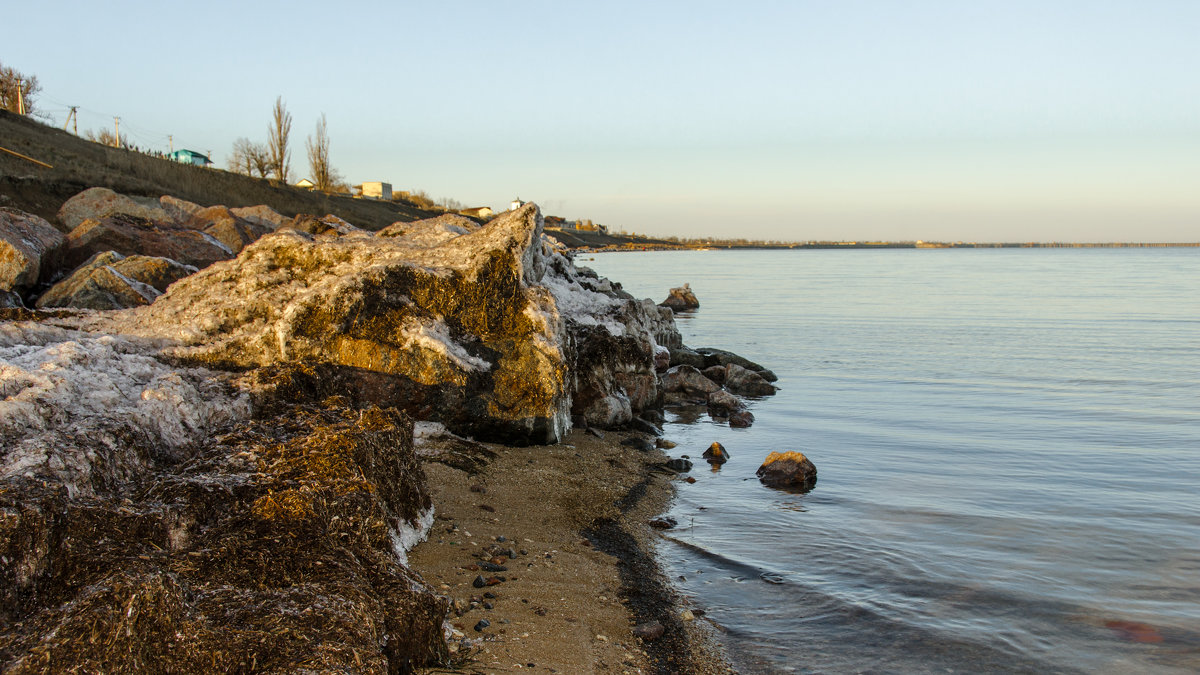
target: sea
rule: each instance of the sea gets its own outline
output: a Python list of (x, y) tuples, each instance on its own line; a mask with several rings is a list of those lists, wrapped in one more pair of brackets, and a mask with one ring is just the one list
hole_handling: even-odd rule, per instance
[[(711, 627), (741, 673), (1200, 673), (1200, 248), (869, 249), (865, 250), (724, 250), (582, 254), (575, 259), (638, 296), (663, 301), (669, 288), (689, 282), (702, 307), (676, 317), (687, 346), (730, 349), (776, 372), (778, 394), (748, 401), (756, 423), (736, 430), (696, 409), (669, 411), (663, 435), (678, 443), (671, 456), (690, 455), (695, 484), (679, 481), (670, 515), (679, 522), (658, 544), (658, 556), (680, 591)], [(754, 473), (771, 451), (802, 451), (818, 468), (818, 481), (807, 494), (761, 486)], [(710, 469), (700, 455), (713, 441), (723, 443), (732, 459)]]

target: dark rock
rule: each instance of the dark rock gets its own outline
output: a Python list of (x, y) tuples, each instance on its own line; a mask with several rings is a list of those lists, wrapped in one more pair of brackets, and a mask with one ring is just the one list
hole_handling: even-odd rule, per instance
[(203, 268), (214, 262), (233, 257), (233, 251), (210, 235), (176, 223), (155, 221), (128, 215), (118, 214), (97, 219), (87, 219), (68, 234), (65, 242), (64, 265), (72, 269), (80, 265), (97, 253), (110, 250), (127, 256), (136, 254), (168, 258), (187, 265)]
[(482, 619), (474, 625), (474, 631), (481, 632), (492, 624), (486, 619)]
[(629, 424), (629, 428), (636, 431), (656, 436), (661, 433), (661, 430), (654, 424), (639, 417), (634, 417)]
[(603, 440), (606, 436), (599, 430), (589, 426), (586, 429), (586, 433), (587, 433), (599, 439)]
[(665, 633), (665, 629), (661, 622), (656, 620), (636, 625), (632, 630), (634, 636), (646, 641), (653, 641), (662, 637)]
[(752, 413), (746, 410), (739, 410), (730, 413), (728, 417), (728, 423), (730, 427), (737, 428), (746, 428), (752, 426), (755, 419)]
[(718, 384), (724, 384), (727, 372), (724, 366), (718, 365), (714, 365), (705, 368), (701, 371), (704, 376)]
[(758, 375), (768, 382), (772, 383), (778, 381), (778, 378), (774, 372), (770, 370), (762, 370), (758, 371)]
[(677, 445), (675, 442), (662, 438), (657, 438), (655, 441), (655, 447), (663, 449), (671, 449), (677, 447)]
[(476, 588), (483, 588), (487, 586), (487, 581), (482, 575), (478, 575), (472, 582), (472, 586)]
[(699, 308), (700, 304), (698, 300), (690, 288), (690, 284), (685, 283), (684, 286), (670, 289), (669, 295), (663, 302), (659, 303), (660, 306), (667, 307), (676, 312), (693, 310)]
[(715, 416), (729, 416), (731, 413), (745, 409), (745, 405), (742, 400), (730, 393), (724, 390), (720, 390), (709, 393), (707, 401), (709, 413)]
[(742, 395), (757, 396), (767, 396), (775, 394), (778, 388), (766, 381), (758, 373), (736, 364), (730, 363), (726, 367), (725, 387), (731, 392)]
[(665, 464), (666, 468), (676, 472), (687, 472), (691, 470), (693, 466), (692, 462), (686, 459), (678, 458), (669, 460)]
[(646, 439), (639, 437), (630, 437), (622, 440), (621, 445), (633, 448), (641, 451), (648, 452), (655, 449), (655, 444)]
[(665, 392), (678, 392), (691, 396), (706, 398), (709, 393), (719, 390), (720, 386), (703, 376), (697, 368), (685, 365), (671, 367), (662, 377), (662, 387)]
[(342, 236), (356, 232), (362, 232), (362, 230), (342, 219), (330, 214), (320, 217), (308, 214), (299, 214), (293, 220), (289, 227), (297, 231), (313, 235)]
[(756, 473), (762, 483), (771, 487), (810, 489), (815, 483), (817, 475), (816, 466), (803, 454), (798, 452), (771, 452)]
[(711, 464), (722, 464), (728, 461), (729, 455), (723, 445), (718, 442), (714, 442), (703, 453), (703, 458)]
[(670, 349), (670, 357), (669, 366), (687, 365), (699, 369), (707, 367), (714, 364), (708, 363), (705, 356), (697, 352), (686, 347), (682, 346)]
[(705, 358), (705, 366), (735, 364), (747, 369), (755, 372), (765, 370), (763, 366), (730, 351), (708, 347), (704, 347), (694, 350)]
[(503, 565), (490, 563), (491, 562), (482, 561), (484, 562), (477, 563), (482, 570), (492, 572), (498, 572), (507, 571), (507, 567)]
[(17, 293), (7, 290), (0, 290), (0, 309), (26, 309), (21, 298)]
[(483, 602), (481, 605), (483, 609), (487, 610), (491, 610), (494, 609), (494, 605), (492, 603), (488, 602)]
[(655, 351), (654, 356), (654, 367), (656, 372), (662, 372), (671, 366), (671, 353), (670, 349), (662, 346), (658, 346)]
[(656, 529), (671, 529), (677, 526), (677, 522), (674, 518), (661, 516), (652, 519), (647, 523), (652, 527)]
[(65, 240), (61, 232), (40, 217), (11, 208), (0, 208), (0, 290), (20, 293), (31, 289), (41, 281), (49, 279), (58, 262)]

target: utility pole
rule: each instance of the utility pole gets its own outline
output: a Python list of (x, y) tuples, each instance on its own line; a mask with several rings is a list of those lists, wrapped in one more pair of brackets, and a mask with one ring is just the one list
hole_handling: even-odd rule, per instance
[(24, 84), (22, 79), (18, 79), (17, 82), (18, 108), (18, 112), (20, 115), (24, 115), (25, 111), (23, 99), (23, 92)]
[(75, 122), (75, 126), (74, 131), (75, 135), (78, 135), (77, 130), (77, 110), (78, 106), (70, 106), (70, 111), (64, 124), (64, 131), (66, 130), (68, 125), (73, 121)]
[(120, 147), (119, 122), (119, 116), (114, 116), (115, 136), (114, 147)]
[(168, 134), (168, 136), (170, 147), (170, 151), (173, 155), (173, 135)]

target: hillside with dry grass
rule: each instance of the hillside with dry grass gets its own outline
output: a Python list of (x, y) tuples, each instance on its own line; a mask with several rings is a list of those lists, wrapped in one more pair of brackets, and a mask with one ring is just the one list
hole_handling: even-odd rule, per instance
[(288, 217), (300, 214), (333, 214), (363, 228), (377, 230), (397, 221), (411, 221), (441, 215), (441, 210), (427, 210), (404, 204), (310, 191), (286, 185), (274, 180), (253, 178), (217, 169), (188, 165), (122, 148), (115, 148), (92, 142), (29, 118), (0, 110), (0, 146), (46, 164), (51, 168), (0, 151), (0, 206), (14, 207), (53, 220), (63, 202), (86, 188), (100, 186), (128, 195), (154, 197), (168, 194), (206, 206), (220, 204), (230, 207), (266, 205)]

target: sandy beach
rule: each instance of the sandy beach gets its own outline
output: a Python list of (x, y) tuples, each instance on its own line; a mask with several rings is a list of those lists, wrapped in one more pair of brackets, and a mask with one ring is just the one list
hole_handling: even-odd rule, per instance
[[(671, 499), (673, 474), (660, 468), (666, 457), (661, 451), (641, 451), (619, 444), (629, 433), (605, 432), (603, 440), (577, 428), (560, 445), (523, 447), (482, 446), (495, 455), (475, 472), (433, 461), (425, 462), (437, 516), (428, 540), (409, 552), (409, 563), (435, 590), (453, 600), (451, 646), (454, 669), (430, 669), (421, 672), (501, 673), (506, 672), (574, 673), (732, 673), (712, 641), (712, 627), (702, 619), (682, 620), (683, 607), (652, 559), (657, 532), (646, 523), (663, 510)], [(665, 629), (661, 638), (646, 641), (633, 635), (633, 626), (657, 620)], [(506, 569), (489, 571), (485, 566), (498, 563)], [(477, 578), (494, 585), (476, 587)], [(436, 442), (422, 452), (437, 452)]]

